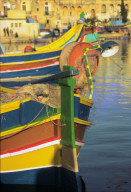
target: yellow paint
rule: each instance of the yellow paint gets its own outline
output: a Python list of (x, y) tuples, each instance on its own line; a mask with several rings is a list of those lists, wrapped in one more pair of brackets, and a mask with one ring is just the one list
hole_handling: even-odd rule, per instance
[(89, 99), (92, 99), (92, 94), (90, 94)]
[(76, 35), (74, 39), (72, 40), (75, 41), (76, 41), (79, 36), (81, 31), (83, 27), (83, 24), (78, 24), (80, 25), (74, 25), (66, 34), (62, 36), (58, 39), (52, 43), (48, 45), (38, 48), (37, 47), (37, 51), (50, 50), (55, 49), (59, 47), (60, 47), (70, 39), (71, 39), (72, 36)]
[(90, 107), (92, 107), (93, 103), (93, 101), (89, 99), (82, 97), (80, 99), (80, 103), (84, 105), (86, 105)]
[(91, 124), (91, 122), (90, 122), (76, 118), (74, 118), (74, 122), (80, 124), (88, 126), (92, 125)]
[(84, 105), (86, 105), (92, 107), (93, 103), (93, 101), (85, 97), (83, 97), (77, 94), (74, 94), (75, 97), (79, 97), (80, 99), (80, 103)]
[(15, 90), (3, 87), (0, 87), (0, 91), (2, 92), (9, 93), (15, 93), (16, 91)]
[(61, 146), (60, 144), (55, 144), (57, 145), (54, 145), (47, 147), (22, 154), (8, 157), (4, 158), (1, 159), (1, 164), (0, 171), (9, 171), (14, 170), (25, 169), (39, 167), (44, 166), (57, 165), (61, 165), (61, 158), (60, 154)]
[(14, 101), (9, 103), (3, 104), (2, 104), (0, 108), (0, 112), (1, 114), (4, 113), (12, 111), (18, 109), (20, 107), (20, 103), (26, 102), (31, 100), (31, 98), (26, 98), (28, 99)]
[(15, 56), (30, 55), (42, 53), (43, 53), (43, 50), (45, 54), (46, 53), (52, 51), (56, 51), (64, 49), (63, 48), (63, 44), (65, 43), (72, 38), (72, 36), (76, 35), (74, 39), (72, 40), (75, 41), (76, 41), (79, 36), (81, 31), (83, 27), (83, 24), (78, 24), (80, 25), (74, 25), (66, 34), (62, 36), (58, 39), (50, 44), (43, 46), (39, 48), (38, 49), (37, 47), (35, 52), (20, 53), (8, 54), (3, 55), (3, 57)]
[[(25, 169), (31, 169), (39, 167), (50, 166), (61, 166), (62, 164), (62, 158), (61, 154), (62, 146), (59, 142), (59, 144), (57, 144), (40, 149), (39, 149), (29, 152), (26, 153), (13, 156), (6, 157), (1, 159), (1, 164), (0, 171), (15, 171)], [(76, 148), (75, 155), (71, 158), (74, 158), (75, 166), (75, 170), (73, 171), (77, 172), (78, 170), (77, 163), (77, 159), (81, 147), (80, 146), (76, 146)], [(70, 157), (69, 160), (70, 162)], [(74, 150), (73, 153), (74, 154)], [(73, 167), (72, 168), (73, 170)]]

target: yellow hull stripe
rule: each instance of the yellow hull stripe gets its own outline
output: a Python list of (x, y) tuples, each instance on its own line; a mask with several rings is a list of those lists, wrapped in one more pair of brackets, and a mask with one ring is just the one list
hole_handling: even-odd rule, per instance
[(90, 122), (76, 118), (74, 118), (74, 122), (80, 124), (88, 126), (92, 125), (91, 124), (91, 122)]
[(0, 112), (1, 114), (4, 113), (18, 109), (19, 109), (20, 105), (20, 103), (26, 102), (31, 100), (31, 98), (26, 98), (28, 99), (14, 101), (9, 103), (3, 104), (2, 104), (0, 108)]
[(54, 165), (61, 165), (61, 160), (60, 153), (61, 145), (59, 144), (55, 144), (57, 145), (54, 145), (40, 149), (36, 150), (26, 153), (18, 155), (6, 157), (1, 159), (1, 166), (0, 170), (1, 172), (8, 171), (13, 171), (25, 169), (31, 169), (37, 167), (49, 166)]
[[(20, 152), (17, 152), (18, 154), (8, 153), (8, 156), (6, 157), (1, 158), (1, 166), (0, 171), (1, 173), (6, 172), (12, 172), (33, 169), (44, 167), (58, 166), (62, 166), (62, 157), (61, 155), (62, 145), (60, 144), (60, 140), (56, 140), (56, 144), (55, 144), (52, 142), (47, 146), (39, 148), (34, 150), (27, 152), (26, 151), (21, 154), (18, 153)], [(81, 143), (80, 145), (76, 143), (76, 159), (79, 154), (80, 149), (81, 147)], [(28, 150), (30, 150), (29, 148)]]
[(57, 51), (63, 49), (63, 46), (62, 45), (68, 41), (76, 34), (75, 39), (74, 37), (73, 41), (76, 41), (77, 37), (78, 38), (83, 27), (83, 24), (78, 24), (80, 25), (75, 25), (71, 30), (57, 40), (52, 43), (42, 47), (38, 48), (37, 48), (35, 52), (25, 53), (21, 53), (7, 54), (3, 55), (3, 57), (16, 56), (31, 55), (36, 54), (43, 53), (44, 50), (44, 52)]
[(79, 97), (80, 99), (80, 103), (88, 106), (92, 107), (93, 103), (93, 100), (80, 96), (82, 95), (74, 94), (75, 97)]
[(6, 88), (4, 87), (0, 87), (0, 91), (2, 92), (9, 93), (14, 93), (17, 92), (13, 89)]

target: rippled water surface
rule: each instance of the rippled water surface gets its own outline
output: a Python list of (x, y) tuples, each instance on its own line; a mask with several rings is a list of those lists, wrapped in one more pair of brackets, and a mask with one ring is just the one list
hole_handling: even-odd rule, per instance
[[(92, 122), (92, 126), (87, 129), (84, 140), (85, 140), (85, 146), (81, 149), (80, 154), (78, 159), (79, 165), (80, 174), (85, 182), (87, 188), (87, 192), (131, 192), (131, 41), (126, 40), (118, 41), (120, 48), (119, 52), (115, 56), (108, 58), (100, 58), (99, 66), (97, 71), (93, 78), (94, 83), (94, 92), (93, 96), (94, 104), (90, 114), (90, 121)], [(2, 45), (6, 51), (10, 51), (23, 50), (26, 44), (10, 45), (6, 45)]]
[(131, 192), (131, 41), (123, 40), (118, 41), (120, 48), (119, 52), (115, 56), (108, 58), (100, 58), (99, 66), (97, 71), (93, 78), (94, 82), (94, 92), (93, 96), (94, 104), (90, 114), (90, 121), (92, 122), (92, 126), (87, 129), (84, 140), (85, 140), (85, 146), (81, 150), (78, 160), (79, 160), (79, 166), (80, 174), (83, 178), (86, 184), (87, 188), (87, 192)]

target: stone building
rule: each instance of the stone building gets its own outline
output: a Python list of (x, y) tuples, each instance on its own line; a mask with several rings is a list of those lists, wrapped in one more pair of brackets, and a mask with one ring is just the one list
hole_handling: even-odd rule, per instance
[[(43, 23), (47, 23), (48, 20), (50, 24), (51, 25), (49, 26), (53, 28), (53, 27), (57, 26), (62, 29), (66, 27), (67, 27), (68, 23), (76, 23), (80, 18), (80, 14), (83, 10), (86, 18), (87, 17), (88, 18), (94, 15), (99, 19), (102, 20), (108, 19), (112, 17), (120, 16), (120, 12), (121, 0), (0, 0), (0, 14), (1, 18), (9, 17), (9, 10), (15, 10), (14, 11), (16, 15), (16, 10), (17, 12), (18, 16), (20, 11), (24, 11), (25, 13), (25, 17), (28, 18), (34, 18), (36, 22)], [(124, 3), (128, 12), (128, 19), (130, 19), (131, 21), (131, 0), (124, 0)], [(13, 11), (12, 12), (12, 18), (13, 16)], [(17, 18), (17, 16), (14, 17)]]

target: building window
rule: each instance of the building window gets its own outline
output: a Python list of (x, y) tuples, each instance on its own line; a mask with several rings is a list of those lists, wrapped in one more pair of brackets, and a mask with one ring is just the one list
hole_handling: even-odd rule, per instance
[(22, 23), (19, 23), (19, 27), (22, 27)]
[(8, 10), (10, 10), (10, 3), (4, 3), (3, 7), (4, 5), (4, 16), (8, 16), (7, 15)]
[(120, 14), (121, 12), (121, 5), (119, 3), (117, 6), (117, 13)]
[(127, 14), (129, 11), (129, 7), (127, 3), (125, 6), (125, 9), (127, 10)]
[(26, 11), (26, 3), (24, 1), (22, 4), (22, 10)]
[(114, 13), (114, 5), (112, 4), (110, 4), (109, 9), (109, 13)]
[(91, 16), (92, 18), (95, 17), (95, 9), (92, 9), (91, 12)]
[(18, 27), (18, 25), (19, 24), (15, 23), (15, 27)]
[(47, 1), (45, 4), (45, 15), (49, 15), (49, 7)]
[(79, 5), (79, 7), (77, 7), (77, 14), (80, 15), (82, 11), (82, 9)]
[(12, 5), (12, 10), (15, 10), (15, 5)]
[(71, 10), (70, 15), (73, 16), (75, 15), (75, 10), (74, 6), (72, 6), (70, 12)]
[(64, 6), (63, 9), (63, 16), (67, 16), (68, 14), (68, 10), (67, 6)]
[(101, 13), (106, 13), (106, 6), (107, 5), (103, 4), (101, 9)]
[(11, 29), (13, 27), (13, 23), (11, 23)]
[(39, 11), (39, 8), (37, 8), (37, 11)]

